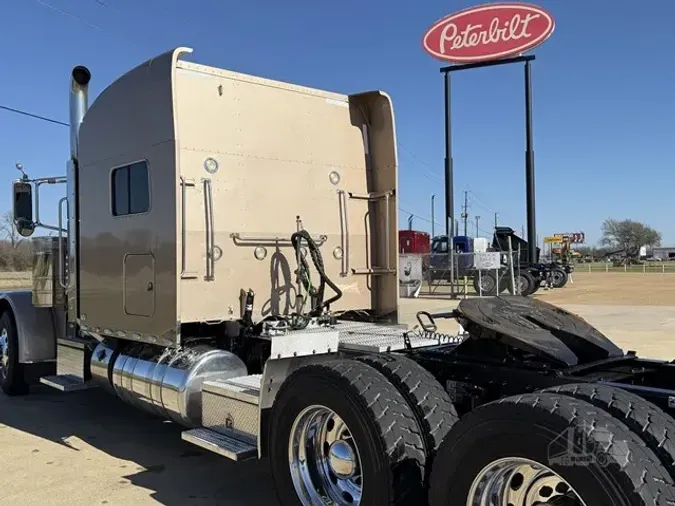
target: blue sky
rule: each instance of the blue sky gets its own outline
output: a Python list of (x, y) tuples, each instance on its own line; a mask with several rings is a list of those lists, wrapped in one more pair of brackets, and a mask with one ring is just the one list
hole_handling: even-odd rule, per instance
[[(479, 2), (428, 0), (424, 2), (344, 0), (340, 2), (245, 0), (3, 0), (0, 4), (0, 35), (4, 49), (0, 82), (0, 103), (68, 122), (68, 81), (71, 68), (80, 63), (92, 69), (92, 97), (131, 67), (176, 45), (193, 46), (192, 61), (344, 93), (382, 88), (393, 97), (397, 126), (400, 168), (399, 207), (418, 215), (413, 228), (430, 230), (430, 196), (436, 192), (436, 219), (442, 224), (444, 139), (441, 64), (421, 49), (421, 35), (437, 18)], [(627, 1), (537, 0), (556, 18), (556, 31), (536, 52), (537, 60), (533, 63), (534, 129), (537, 195), (537, 226), (540, 237), (557, 232), (585, 231), (590, 243), (600, 238), (600, 225), (605, 218), (641, 220), (663, 232), (664, 244), (675, 244), (675, 225), (667, 208), (674, 193), (675, 67), (673, 63), (675, 3), (669, 0)], [(475, 230), (474, 215), (480, 215), (481, 235), (489, 234), (494, 212), (499, 212), (500, 223), (519, 230), (525, 221), (523, 77), (521, 65), (461, 72), (453, 81), (453, 146), (455, 166), (456, 212), (459, 216), (464, 190), (470, 190), (470, 230)], [(32, 177), (64, 174), (68, 150), (68, 128), (0, 111), (0, 179), (6, 186), (5, 208), (10, 208), (10, 182), (18, 174), (13, 166), (19, 159)], [(47, 216), (54, 216), (60, 190), (50, 191), (41, 211)], [(408, 214), (400, 212), (401, 228), (407, 227)]]

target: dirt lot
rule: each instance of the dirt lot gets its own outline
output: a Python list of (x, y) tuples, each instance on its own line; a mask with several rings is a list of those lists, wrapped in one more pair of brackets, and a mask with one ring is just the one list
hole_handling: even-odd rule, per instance
[[(0, 504), (21, 504), (25, 506), (158, 505), (277, 506), (266, 461), (236, 464), (180, 441), (181, 427), (150, 417), (109, 395), (95, 390), (66, 394), (44, 387), (37, 387), (34, 395), (21, 398), (9, 398), (0, 394), (0, 454), (2, 465), (0, 476)], [(641, 355), (662, 358), (675, 356), (675, 274), (577, 273), (573, 283), (561, 290), (542, 292), (539, 296), (580, 314), (626, 349), (637, 349)], [(440, 310), (453, 308), (458, 302), (435, 298), (401, 300), (401, 320), (414, 324), (416, 312), (421, 309)], [(6, 288), (26, 287), (31, 284), (27, 275), (0, 273), (0, 285)], [(446, 324), (445, 331), (456, 331), (456, 324)]]
[(572, 282), (562, 289), (549, 291), (539, 290), (535, 296), (554, 304), (630, 305), (649, 306), (675, 306), (675, 273), (628, 273), (596, 272), (590, 273), (578, 272), (573, 274)]
[[(572, 280), (563, 289), (548, 291), (541, 289), (534, 295), (555, 304), (630, 305), (651, 306), (675, 306), (675, 272), (646, 272), (600, 272), (573, 272)], [(420, 296), (442, 297), (450, 294), (448, 283), (435, 285), (431, 288), (424, 286)], [(470, 280), (467, 283), (466, 293), (470, 296), (475, 296)]]
[(0, 290), (14, 289), (23, 288), (29, 288), (31, 284), (31, 277), (30, 273), (22, 272), (0, 272)]

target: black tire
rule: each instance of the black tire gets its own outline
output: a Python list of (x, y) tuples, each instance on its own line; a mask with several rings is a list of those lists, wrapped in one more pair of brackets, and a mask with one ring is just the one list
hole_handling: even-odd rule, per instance
[(554, 268), (551, 272), (552, 278), (552, 282), (553, 288), (560, 288), (564, 287), (567, 283), (569, 279), (569, 275), (563, 269), (559, 268)]
[(363, 355), (356, 359), (373, 367), (385, 376), (398, 390), (403, 396), (411, 408), (422, 432), (427, 456), (427, 471), (431, 468), (433, 458), (444, 438), (454, 424), (459, 418), (456, 410), (448, 394), (432, 374), (413, 360), (402, 355), (393, 354)]
[(363, 493), (360, 503), (375, 506), (398, 506), (422, 504), (426, 501), (424, 483), (426, 460), (423, 440), (412, 410), (397, 389), (376, 369), (355, 360), (339, 360), (309, 365), (292, 373), (282, 385), (275, 400), (269, 422), (270, 460), (272, 473), (280, 503), (284, 506), (297, 506), (301, 504), (295, 489), (289, 467), (289, 441), (293, 424), (300, 413), (310, 406), (319, 405), (330, 409), (344, 420), (359, 450), (362, 466)]
[(627, 427), (641, 438), (649, 448), (653, 451), (675, 480), (675, 440), (670, 438), (675, 438), (675, 419), (655, 405), (635, 394), (619, 388), (596, 384), (582, 383), (584, 384), (569, 384), (550, 388), (542, 391), (555, 393), (584, 400), (607, 412), (624, 423)]
[(24, 370), (23, 365), (18, 362), (18, 335), (16, 325), (11, 311), (5, 309), (0, 316), (0, 334), (6, 337), (7, 354), (3, 356), (1, 347), (0, 350), (0, 360), (5, 360), (6, 364), (0, 363), (0, 387), (5, 394), (13, 396), (18, 395), (24, 395), (28, 393), (29, 389), (24, 377)]
[[(586, 505), (601, 506), (666, 506), (675, 501), (675, 492), (670, 475), (653, 452), (641, 440), (622, 423), (604, 411), (585, 401), (547, 392), (506, 398), (480, 407), (464, 416), (447, 436), (436, 457), (430, 481), (430, 506), (454, 506), (466, 503), (472, 484), (486, 466), (500, 459), (518, 457), (529, 459), (547, 467), (558, 475), (577, 492)], [(574, 463), (580, 447), (572, 446), (573, 452), (567, 452), (570, 430), (588, 445), (584, 454), (593, 457), (586, 464)]]
[(520, 282), (520, 295), (524, 296), (528, 296), (534, 291), (536, 284), (534, 277), (527, 271), (521, 271), (517, 277), (516, 275), (516, 283)]
[[(481, 272), (479, 277), (478, 271), (476, 271), (473, 276), (473, 286), (476, 294), (480, 294), (490, 296), (497, 295), (497, 279), (494, 273), (486, 272)], [(484, 288), (481, 290), (481, 286)]]
[(531, 293), (528, 295), (532, 295), (535, 293), (543, 286), (543, 282), (541, 278), (540, 277), (533, 274), (531, 274), (533, 277), (534, 281)]

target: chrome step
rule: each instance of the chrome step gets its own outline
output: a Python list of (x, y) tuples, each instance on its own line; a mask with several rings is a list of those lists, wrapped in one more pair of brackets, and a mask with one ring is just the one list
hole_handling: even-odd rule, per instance
[(44, 384), (61, 391), (66, 392), (84, 390), (97, 387), (96, 385), (90, 382), (86, 382), (76, 375), (66, 374), (60, 375), (44, 376), (40, 378), (40, 383)]
[(209, 393), (226, 397), (248, 403), (258, 405), (262, 379), (262, 375), (250, 375), (224, 380), (214, 380), (204, 381), (202, 385), (202, 391)]
[(258, 451), (256, 445), (204, 428), (197, 428), (182, 432), (181, 437), (183, 440), (210, 451), (235, 461), (242, 461), (257, 457)]

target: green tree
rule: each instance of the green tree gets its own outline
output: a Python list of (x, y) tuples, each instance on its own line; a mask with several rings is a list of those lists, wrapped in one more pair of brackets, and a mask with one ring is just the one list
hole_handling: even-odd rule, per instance
[(642, 223), (628, 219), (623, 220), (607, 219), (602, 223), (602, 233), (601, 244), (613, 248), (624, 250), (626, 255), (634, 257), (639, 255), (639, 249), (643, 246), (653, 247), (660, 245), (662, 236), (660, 232)]

